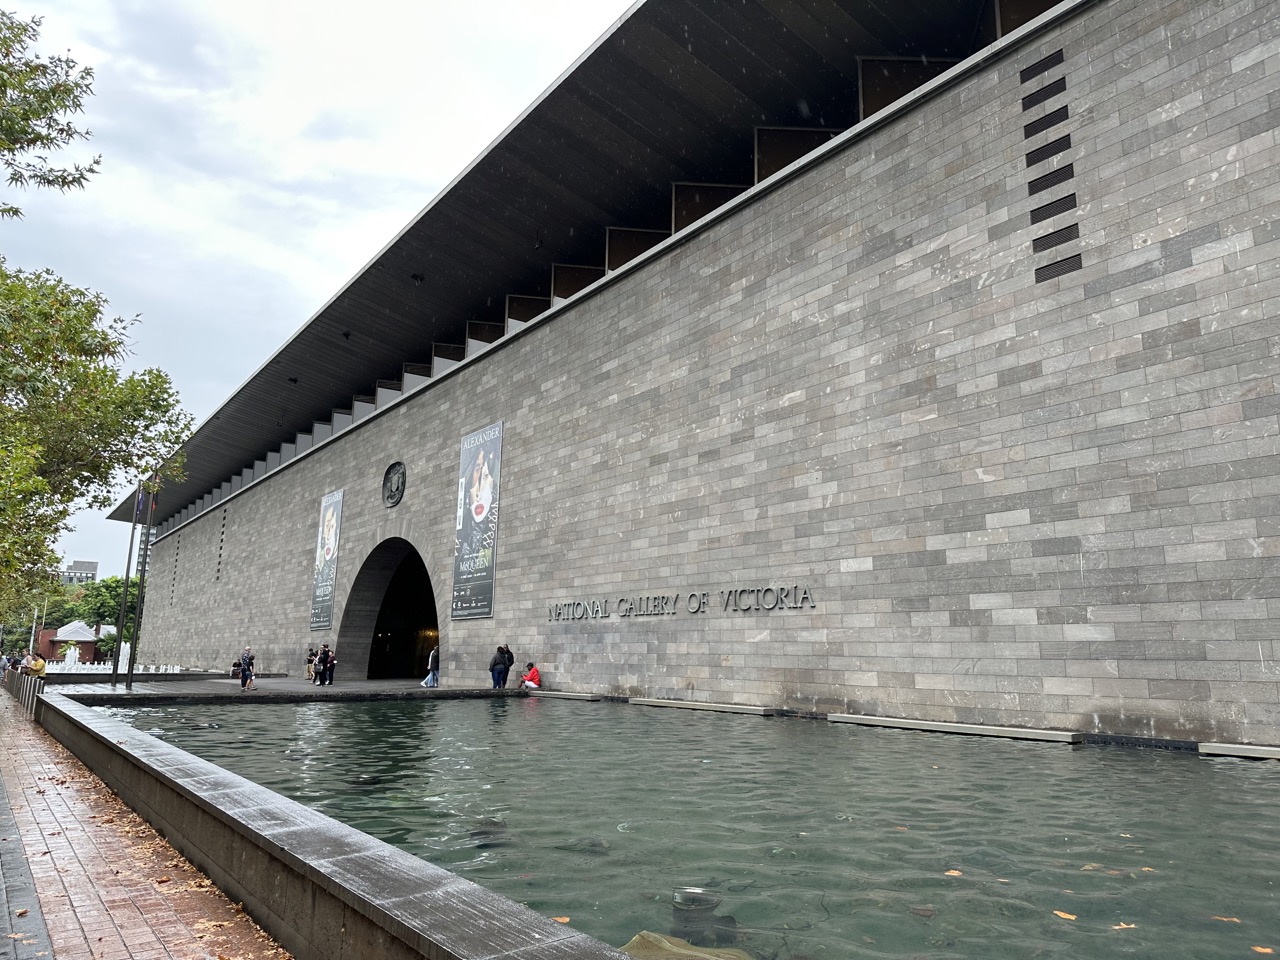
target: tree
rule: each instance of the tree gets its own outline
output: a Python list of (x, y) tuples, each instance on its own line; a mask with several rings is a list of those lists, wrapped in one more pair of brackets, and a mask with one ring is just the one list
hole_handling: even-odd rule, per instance
[[(53, 167), (48, 160), (48, 153), (89, 137), (91, 133), (79, 130), (65, 117), (82, 112), (85, 100), (92, 95), (93, 70), (87, 67), (78, 69), (73, 58), (56, 56), (44, 60), (27, 52), (30, 45), (38, 38), (41, 18), (23, 21), (10, 12), (0, 11), (0, 158), (11, 186), (22, 188), (30, 186), (67, 190), (84, 187), (89, 177), (97, 171), (101, 157), (95, 157), (86, 164), (73, 163), (70, 167)], [(0, 202), (0, 218), (20, 217), (23, 213), (16, 205)]]
[[(128, 333), (137, 320), (107, 319), (105, 297), (70, 285), (51, 272), (10, 269), (0, 255), (0, 452), (0, 621), (48, 593), (57, 561), (53, 548), (74, 508), (108, 506), (121, 476), (148, 476), (153, 490), (161, 478), (180, 478), (183, 462), (173, 454), (192, 426), (166, 373), (154, 368), (126, 374), (122, 368), (129, 354)], [(92, 71), (60, 56), (44, 61), (27, 50), (38, 35), (39, 18), (26, 22), (0, 11), (0, 157), (11, 185), (66, 189), (82, 187), (99, 162), (57, 169), (35, 151), (55, 150), (89, 136), (65, 120), (63, 115), (79, 112), (92, 90)], [(18, 208), (0, 203), (0, 217), (21, 215)]]
[(41, 606), (41, 619), (44, 629), (59, 629), (77, 620), (82, 619), (79, 609), (84, 590), (83, 584), (64, 584), (58, 583), (48, 595), (46, 600)]
[(0, 469), (0, 610), (19, 601), (46, 582), (57, 559), (52, 549), (74, 507), (110, 505), (120, 473), (136, 476), (178, 476), (182, 464), (170, 456), (190, 430), (191, 417), (182, 410), (168, 375), (154, 368), (126, 374), (119, 367), (128, 354), (126, 334), (134, 321), (104, 318), (105, 300), (99, 295), (72, 287), (51, 273), (10, 270), (0, 258), (0, 448), (13, 453)]
[[(85, 584), (81, 598), (71, 607), (75, 618), (82, 620), (91, 627), (106, 625), (110, 627), (110, 631), (103, 629), (103, 638), (98, 641), (98, 648), (105, 653), (114, 649), (114, 630), (117, 623), (125, 581), (121, 577), (113, 576)], [(132, 638), (138, 600), (139, 580), (136, 576), (128, 580), (129, 594), (126, 612), (125, 637)]]

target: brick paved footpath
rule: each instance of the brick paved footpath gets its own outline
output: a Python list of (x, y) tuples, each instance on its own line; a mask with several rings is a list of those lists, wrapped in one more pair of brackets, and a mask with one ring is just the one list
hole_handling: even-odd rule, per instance
[(33, 722), (8, 694), (0, 693), (0, 862), (3, 885), (0, 924), (0, 960), (46, 957), (64, 960), (282, 960), (289, 955), (270, 941), (260, 929), (66, 751)]

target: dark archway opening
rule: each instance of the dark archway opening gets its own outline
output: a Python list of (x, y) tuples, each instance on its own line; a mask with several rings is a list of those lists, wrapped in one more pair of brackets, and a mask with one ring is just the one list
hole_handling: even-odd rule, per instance
[(427, 662), (431, 649), (437, 645), (439, 633), (434, 597), (426, 567), (416, 551), (410, 551), (400, 562), (388, 584), (379, 609), (371, 643), (368, 672), (368, 679), (424, 677), (427, 671)]

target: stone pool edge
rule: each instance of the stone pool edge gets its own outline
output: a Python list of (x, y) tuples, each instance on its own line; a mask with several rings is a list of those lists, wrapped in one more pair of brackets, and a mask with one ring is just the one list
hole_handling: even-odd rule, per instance
[(232, 900), (239, 903), (279, 944), (300, 960), (429, 958), (433, 960), (565, 960), (627, 960), (626, 955), (602, 942), (550, 920), (517, 903), (64, 696), (46, 690), (36, 703), (35, 720)]
[[(1071, 745), (1106, 744), (1194, 751), (1203, 756), (1280, 760), (1280, 746), (1164, 740), (1153, 738), (1092, 734), (1081, 731), (1060, 730), (940, 721), (861, 714), (833, 714), (812, 714), (813, 719), (823, 719), (829, 722), (908, 730), (1046, 742), (1057, 742)], [(652, 698), (629, 698), (607, 697), (601, 694), (534, 691), (529, 696), (552, 699), (570, 699), (595, 702), (606, 700), (646, 706), (754, 715), (764, 717), (785, 717), (793, 714), (772, 708), (750, 705)]]

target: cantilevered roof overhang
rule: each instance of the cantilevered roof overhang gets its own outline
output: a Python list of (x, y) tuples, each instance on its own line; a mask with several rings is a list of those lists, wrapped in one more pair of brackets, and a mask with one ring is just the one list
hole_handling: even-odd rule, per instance
[[(186, 480), (165, 485), (154, 520), (162, 523), (265, 455), (370, 391), (378, 380), (400, 380), (402, 364), (429, 361), (433, 343), (463, 343), (468, 322), (501, 322), (507, 294), (547, 297), (552, 263), (602, 265), (606, 228), (670, 229), (672, 182), (752, 184), (754, 127), (769, 126), (845, 129), (858, 121), (858, 57), (893, 57), (933, 60), (959, 60), (989, 42), (996, 0), (640, 0), (242, 385), (186, 442)], [(132, 520), (130, 498), (109, 514), (113, 519)], [(1017, 0), (1044, 9), (1045, 0)]]

